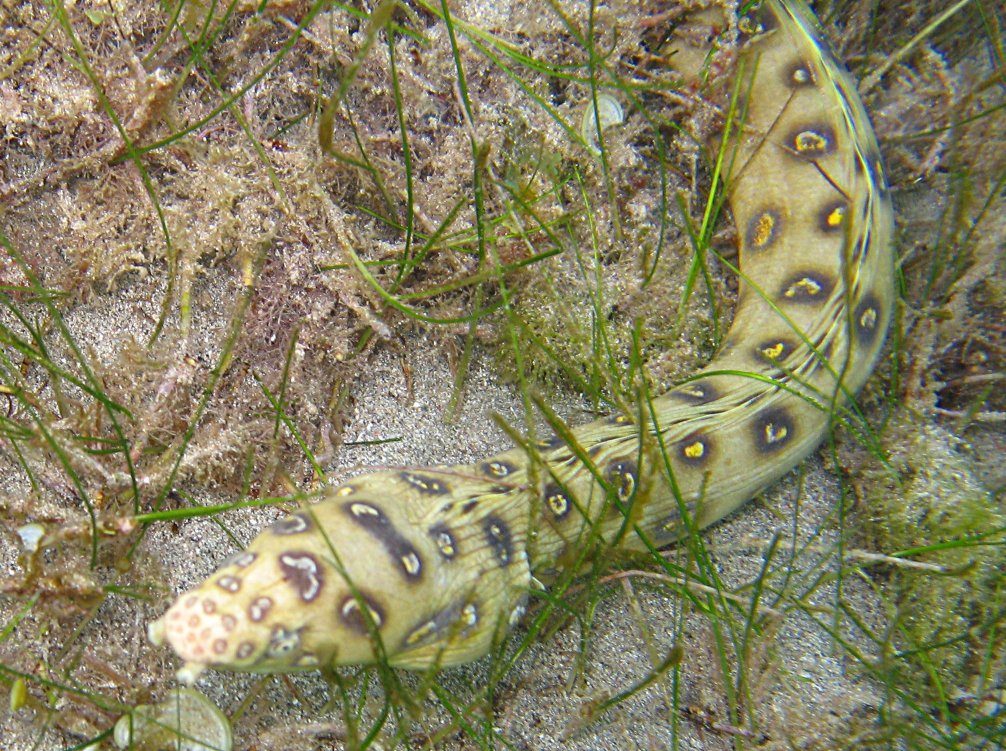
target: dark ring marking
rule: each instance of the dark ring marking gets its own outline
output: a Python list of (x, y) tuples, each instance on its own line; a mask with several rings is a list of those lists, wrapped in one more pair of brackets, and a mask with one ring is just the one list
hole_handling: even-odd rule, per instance
[(817, 304), (826, 300), (832, 289), (833, 284), (831, 280), (821, 274), (804, 271), (796, 274), (783, 284), (778, 296), (780, 301), (801, 304)]
[(255, 643), (248, 641), (243, 641), (238, 647), (236, 651), (236, 657), (241, 660), (246, 659), (254, 653), (255, 649)]
[(241, 580), (233, 576), (227, 575), (221, 577), (216, 581), (216, 585), (223, 590), (229, 593), (237, 593), (241, 587)]
[(488, 515), (482, 522), (482, 528), (487, 541), (500, 564), (505, 567), (511, 562), (513, 554), (513, 547), (511, 534), (508, 525), (499, 517), (495, 515)]
[(269, 531), (276, 535), (287, 536), (298, 534), (309, 531), (313, 528), (313, 524), (308, 514), (302, 512), (289, 515), (275, 522), (269, 527)]
[(844, 199), (827, 204), (819, 213), (818, 218), (818, 226), (821, 231), (828, 234), (841, 231), (845, 228), (848, 212), (848, 203)]
[(242, 551), (234, 556), (227, 562), (223, 565), (232, 565), (241, 568), (245, 568), (255, 561), (257, 554), (249, 551)]
[(390, 556), (402, 570), (407, 579), (415, 581), (422, 577), (422, 560), (417, 550), (394, 526), (377, 506), (360, 501), (352, 501), (344, 504), (343, 509), (357, 524), (365, 529), (380, 542)]
[(443, 495), (449, 493), (449, 489), (445, 482), (423, 474), (408, 471), (404, 471), (399, 474), (401, 479), (424, 494), (429, 495)]
[(812, 87), (816, 85), (816, 76), (814, 70), (810, 65), (803, 61), (799, 61), (790, 65), (786, 70), (784, 84), (794, 89), (808, 87)]
[(301, 551), (282, 553), (278, 559), (279, 565), (285, 580), (292, 586), (304, 602), (310, 602), (317, 598), (321, 591), (324, 580), (324, 574), (317, 560), (312, 554)]
[(572, 507), (572, 503), (569, 497), (560, 486), (554, 483), (549, 483), (543, 489), (543, 497), (546, 506), (553, 516), (555, 520), (559, 521), (565, 518), (569, 513)]
[(693, 434), (683, 439), (678, 442), (678, 453), (680, 458), (687, 464), (694, 466), (701, 466), (709, 461), (712, 453), (712, 444), (710, 439), (697, 433)]
[(439, 523), (429, 528), (428, 532), (435, 542), (442, 557), (447, 560), (451, 560), (456, 557), (458, 550), (455, 537), (448, 527), (444, 523)]
[(433, 617), (411, 630), (406, 636), (403, 642), (405, 647), (410, 648), (428, 641), (442, 633), (456, 629), (462, 638), (477, 624), (478, 618), (477, 606), (473, 603), (463, 605), (459, 602), (452, 605), (436, 613)]
[(815, 124), (801, 127), (791, 132), (785, 141), (786, 147), (797, 157), (810, 161), (818, 159), (835, 151), (837, 142), (836, 135), (832, 127), (825, 124)]
[(257, 598), (250, 603), (248, 610), (249, 619), (253, 622), (260, 622), (266, 617), (273, 606), (273, 599), (263, 596)]
[(277, 625), (273, 630), (270, 637), (270, 641), (266, 651), (266, 657), (274, 659), (284, 658), (300, 649), (301, 641), (301, 629), (293, 630), (289, 630), (283, 626)]
[(496, 478), (504, 478), (516, 471), (516, 467), (512, 463), (501, 461), (488, 461), (480, 464), (480, 469), (488, 476)]
[(623, 502), (628, 502), (636, 491), (637, 479), (637, 468), (634, 462), (625, 459), (625, 461), (615, 462), (609, 465), (606, 472), (606, 479), (614, 489), (618, 499)]
[(606, 418), (606, 423), (611, 425), (622, 426), (634, 424), (632, 418), (624, 414), (615, 414)]
[(691, 382), (678, 387), (668, 393), (675, 398), (691, 404), (706, 404), (719, 398), (719, 393), (711, 384), (699, 382)]
[(866, 294), (856, 307), (854, 313), (854, 325), (857, 338), (861, 345), (872, 346), (878, 337), (880, 330), (881, 308), (875, 295), (871, 292)]
[(537, 447), (541, 450), (551, 450), (564, 445), (563, 439), (558, 436), (554, 435), (546, 439), (539, 440), (537, 443)]
[(479, 617), (478, 610), (478, 606), (474, 603), (468, 603), (462, 607), (461, 613), (461, 617), (464, 628), (462, 635), (467, 634), (478, 622)]
[(791, 340), (785, 339), (771, 339), (757, 345), (754, 351), (756, 358), (774, 365), (784, 362), (792, 353), (795, 348)]
[(771, 454), (785, 447), (793, 438), (795, 434), (793, 421), (786, 409), (779, 407), (770, 407), (761, 411), (755, 418), (752, 425), (756, 447), (760, 453)]
[(772, 209), (764, 209), (750, 219), (745, 232), (745, 247), (753, 251), (761, 251), (771, 246), (777, 241), (780, 234), (781, 217), (778, 212)]
[[(350, 593), (341, 603), (338, 608), (340, 618), (344, 624), (353, 631), (362, 635), (367, 635), (371, 629), (366, 617), (361, 610), (359, 600)], [(380, 629), (384, 622), (384, 613), (373, 597), (361, 592), (360, 597), (368, 612), (374, 627)]]

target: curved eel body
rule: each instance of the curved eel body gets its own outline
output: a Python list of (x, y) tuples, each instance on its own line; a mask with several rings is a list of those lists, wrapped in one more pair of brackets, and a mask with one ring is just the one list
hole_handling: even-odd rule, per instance
[(836, 415), (866, 380), (877, 360), (894, 305), (891, 207), (874, 133), (851, 78), (834, 61), (810, 13), (794, 0), (769, 0), (741, 22), (743, 69), (755, 73), (744, 92), (743, 125), (727, 142), (736, 166), (726, 185), (740, 240), (740, 294), (735, 320), (719, 353), (705, 369), (654, 401), (639, 419), (618, 415), (581, 426), (568, 435), (519, 447), (474, 465), (384, 471), (358, 477), (330, 491), (323, 500), (277, 522), (196, 589), (184, 594), (149, 630), (154, 643), (168, 642), (185, 662), (178, 678), (191, 682), (205, 668), (281, 672), (384, 661), (393, 666), (422, 670), (480, 658), (522, 615), (530, 586), (552, 577), (589, 544), (663, 547), (685, 533), (684, 513), (697, 528), (719, 520), (797, 464), (822, 441)]

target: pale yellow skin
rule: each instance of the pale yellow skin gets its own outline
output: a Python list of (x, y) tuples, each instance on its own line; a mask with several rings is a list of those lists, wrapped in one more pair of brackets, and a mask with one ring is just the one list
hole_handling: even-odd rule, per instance
[(829, 56), (809, 12), (792, 0), (772, 0), (743, 22), (742, 70), (753, 76), (744, 91), (743, 132), (726, 143), (734, 165), (726, 183), (740, 238), (741, 286), (735, 321), (719, 353), (703, 371), (654, 401), (641, 430), (636, 417), (616, 416), (579, 427), (569, 436), (514, 449), (475, 465), (386, 471), (358, 477), (330, 492), (326, 498), (264, 531), (238, 556), (177, 602), (149, 628), (154, 643), (168, 642), (185, 663), (178, 677), (191, 682), (206, 667), (276, 673), (382, 660), (394, 666), (422, 670), (478, 659), (521, 615), (530, 588), (566, 567), (593, 540), (635, 548), (666, 545), (684, 533), (683, 510), (698, 529), (720, 519), (795, 465), (819, 444), (833, 420), (874, 368), (893, 310), (892, 214), (875, 138), (852, 81)]

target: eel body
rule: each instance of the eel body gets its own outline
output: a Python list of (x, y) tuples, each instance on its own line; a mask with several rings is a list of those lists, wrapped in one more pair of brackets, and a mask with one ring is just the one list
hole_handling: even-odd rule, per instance
[(891, 205), (873, 130), (850, 76), (835, 62), (810, 12), (795, 0), (768, 0), (740, 22), (742, 68), (752, 75), (742, 88), (742, 125), (725, 139), (734, 165), (726, 185), (740, 243), (740, 293), (735, 319), (720, 350), (708, 366), (631, 417), (621, 414), (584, 425), (563, 436), (532, 442), (472, 465), (383, 471), (353, 478), (318, 502), (274, 523), (200, 586), (183, 595), (148, 629), (152, 642), (168, 642), (184, 662), (178, 678), (191, 683), (204, 668), (283, 672), (380, 661), (413, 670), (467, 662), (483, 655), (522, 615), (530, 587), (553, 577), (590, 544), (664, 547), (684, 533), (719, 520), (790, 469), (816, 447), (875, 366), (894, 307)]

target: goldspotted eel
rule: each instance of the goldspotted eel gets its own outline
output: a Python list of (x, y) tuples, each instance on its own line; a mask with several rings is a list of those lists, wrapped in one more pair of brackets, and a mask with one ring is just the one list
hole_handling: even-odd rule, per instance
[(178, 678), (191, 683), (206, 667), (263, 672), (283, 672), (379, 661), (414, 670), (478, 659), (521, 617), (530, 588), (551, 576), (591, 539), (641, 548), (643, 535), (657, 547), (681, 537), (685, 511), (699, 528), (720, 519), (797, 464), (821, 442), (836, 414), (867, 379), (878, 357), (893, 309), (892, 210), (875, 136), (852, 79), (836, 64), (810, 12), (795, 0), (768, 0), (740, 21), (743, 68), (756, 73), (744, 93), (743, 128), (728, 140), (737, 166), (727, 185), (740, 240), (741, 281), (737, 313), (720, 351), (705, 369), (652, 402), (641, 427), (623, 415), (591, 422), (564, 436), (513, 449), (473, 465), (384, 471), (353, 478), (320, 501), (276, 522), (197, 588), (181, 596), (148, 630), (153, 643), (168, 642), (184, 662)]

